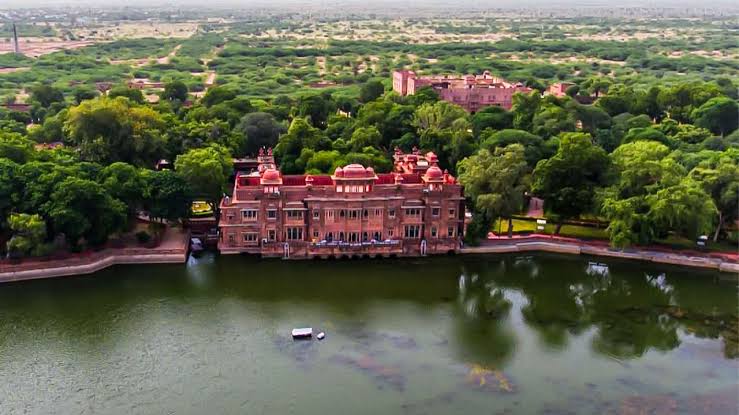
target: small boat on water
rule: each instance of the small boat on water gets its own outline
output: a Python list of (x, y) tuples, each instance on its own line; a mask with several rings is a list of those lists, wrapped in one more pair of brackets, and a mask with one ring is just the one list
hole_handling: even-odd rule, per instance
[(190, 252), (195, 256), (196, 256), (201, 253), (204, 249), (203, 244), (200, 238), (191, 238), (190, 243)]
[(312, 337), (313, 332), (312, 328), (296, 328), (292, 330), (292, 337), (295, 339), (307, 339)]

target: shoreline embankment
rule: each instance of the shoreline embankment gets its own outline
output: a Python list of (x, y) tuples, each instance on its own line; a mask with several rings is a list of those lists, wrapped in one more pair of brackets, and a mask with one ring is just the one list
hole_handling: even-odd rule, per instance
[[(530, 237), (500, 238), (484, 241), (481, 246), (461, 248), (460, 254), (474, 254), (479, 255), (503, 253), (540, 252), (575, 255), (585, 255), (643, 261), (655, 263), (711, 269), (723, 272), (739, 274), (739, 255), (715, 253), (704, 253), (641, 249), (618, 250), (603, 245), (575, 239), (555, 239), (539, 236)], [(90, 274), (114, 265), (129, 264), (175, 264), (187, 262), (189, 236), (182, 234), (181, 238), (175, 238), (169, 243), (153, 248), (130, 248), (108, 249), (88, 254), (58, 260), (27, 262), (16, 264), (0, 264), (0, 283), (16, 281)]]
[(569, 238), (554, 239), (540, 236), (531, 236), (533, 237), (499, 238), (486, 240), (479, 246), (471, 247), (465, 247), (460, 250), (460, 254), (483, 254), (529, 252), (544, 252), (575, 255), (585, 255), (643, 261), (664, 264), (711, 269), (731, 273), (739, 273), (739, 255), (712, 253), (699, 253), (691, 251), (684, 252), (678, 251), (659, 250), (647, 248), (614, 249), (605, 245)]

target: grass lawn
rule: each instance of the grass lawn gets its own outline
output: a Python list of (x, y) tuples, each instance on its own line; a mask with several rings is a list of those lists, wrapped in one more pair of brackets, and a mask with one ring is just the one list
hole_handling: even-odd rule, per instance
[[(604, 228), (599, 228), (576, 225), (568, 225), (566, 224), (561, 227), (560, 236), (593, 239), (607, 239), (608, 236)], [(517, 219), (513, 219), (513, 229), (514, 233), (527, 232), (537, 232), (536, 228), (537, 226), (536, 221), (532, 221)], [(507, 233), (508, 224), (508, 220), (497, 220), (493, 225), (492, 229), (496, 234), (503, 235)], [(540, 233), (553, 234), (556, 228), (556, 224), (547, 223), (545, 227), (544, 231), (537, 231)]]
[[(588, 239), (597, 239), (608, 240), (608, 235), (605, 228), (600, 228), (576, 225), (568, 225), (566, 224), (561, 227), (560, 236)], [(537, 224), (535, 220), (531, 220), (513, 219), (513, 229), (514, 233), (535, 233), (553, 234), (557, 224), (549, 223), (545, 225), (544, 231), (536, 231)], [(695, 242), (690, 239), (674, 235), (672, 235), (667, 238), (655, 241), (657, 244), (676, 249), (698, 249)], [(726, 240), (721, 240), (715, 243), (709, 240), (707, 250), (711, 251), (730, 252), (736, 252), (739, 248), (739, 244)], [(496, 220), (493, 224), (492, 231), (499, 235), (507, 235), (508, 220)]]

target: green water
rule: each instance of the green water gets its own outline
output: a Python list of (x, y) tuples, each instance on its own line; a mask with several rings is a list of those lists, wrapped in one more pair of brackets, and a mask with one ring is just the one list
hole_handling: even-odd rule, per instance
[[(528, 256), (450, 257), (418, 260), (317, 262), (259, 261), (243, 257), (204, 257), (184, 265), (116, 267), (94, 275), (0, 285), (0, 414), (454, 414), (737, 413), (738, 349), (737, 344), (737, 279), (732, 275), (627, 262), (609, 262), (610, 275), (588, 275), (586, 257)], [(327, 333), (324, 341), (292, 341), (290, 329), (307, 325)]]

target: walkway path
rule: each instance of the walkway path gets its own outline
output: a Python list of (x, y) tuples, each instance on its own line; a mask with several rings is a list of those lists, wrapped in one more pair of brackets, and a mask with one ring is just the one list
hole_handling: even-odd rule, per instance
[(621, 250), (612, 248), (604, 241), (585, 241), (574, 238), (570, 238), (536, 234), (527, 236), (501, 237), (494, 237), (487, 240), (477, 247), (463, 247), (461, 253), (470, 254), (503, 253), (537, 251), (572, 254), (580, 254), (642, 260), (652, 262), (715, 269), (726, 272), (739, 273), (739, 254), (719, 252), (677, 251), (654, 246), (625, 249)]
[(66, 258), (56, 259), (23, 261), (16, 264), (11, 264), (6, 261), (0, 262), (0, 283), (14, 281), (86, 274), (92, 273), (116, 264), (172, 263), (184, 263), (187, 259), (189, 232), (169, 229), (165, 234), (160, 244), (153, 248), (138, 247), (116, 248), (107, 248), (97, 252), (85, 252), (78, 254), (70, 254)]

